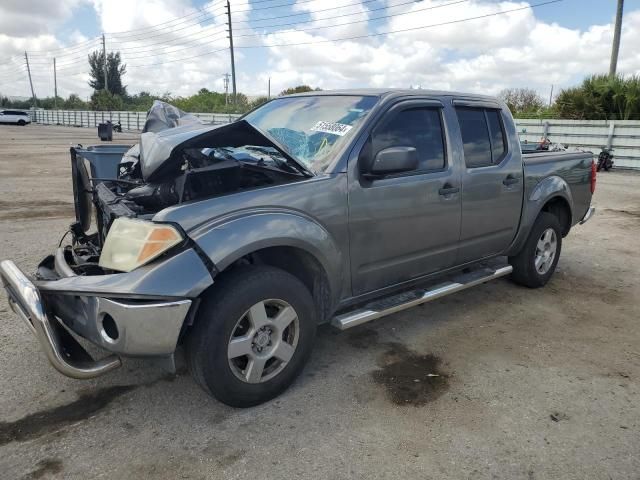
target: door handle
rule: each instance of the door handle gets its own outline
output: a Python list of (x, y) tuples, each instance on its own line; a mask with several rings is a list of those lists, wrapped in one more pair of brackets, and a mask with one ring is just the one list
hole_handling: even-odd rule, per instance
[(503, 181), (502, 183), (506, 186), (509, 186), (515, 184), (519, 182), (519, 178), (515, 177), (511, 175), (508, 175)]
[(445, 184), (442, 188), (439, 189), (438, 193), (443, 196), (449, 195), (451, 194), (458, 193), (460, 189), (458, 188), (460, 187), (454, 187), (449, 184)]

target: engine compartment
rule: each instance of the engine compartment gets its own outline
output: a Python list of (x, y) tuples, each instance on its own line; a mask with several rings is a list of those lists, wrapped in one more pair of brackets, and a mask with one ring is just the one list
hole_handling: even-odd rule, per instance
[(94, 190), (94, 201), (100, 240), (103, 241), (113, 220), (121, 216), (149, 218), (162, 209), (187, 202), (226, 195), (247, 190), (297, 181), (305, 178), (300, 172), (286, 163), (277, 150), (260, 146), (244, 146), (246, 147), (202, 148), (185, 149), (181, 154), (183, 161), (178, 175), (159, 182), (145, 182), (140, 172), (139, 164), (134, 157), (126, 156), (119, 166), (118, 178), (98, 183)]

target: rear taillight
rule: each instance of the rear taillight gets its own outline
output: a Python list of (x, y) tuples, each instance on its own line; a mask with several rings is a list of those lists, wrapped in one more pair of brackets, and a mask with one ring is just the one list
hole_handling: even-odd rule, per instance
[(592, 160), (591, 173), (590, 185), (590, 189), (592, 194), (595, 192), (596, 184), (596, 176), (597, 168), (595, 160)]

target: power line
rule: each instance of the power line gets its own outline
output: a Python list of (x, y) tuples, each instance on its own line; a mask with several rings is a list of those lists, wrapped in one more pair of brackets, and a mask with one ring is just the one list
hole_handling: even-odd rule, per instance
[[(37, 56), (41, 57), (52, 56), (54, 52), (63, 50), (68, 53), (60, 53), (55, 56), (62, 61), (60, 68), (84, 61), (85, 52), (80, 54), (80, 50), (94, 49), (100, 46), (101, 37), (96, 37), (70, 47), (63, 47), (46, 52), (28, 52), (32, 56)], [(109, 45), (130, 43), (136, 39), (132, 37), (144, 37), (144, 40), (165, 36), (191, 28), (200, 27), (203, 21), (215, 20), (207, 10), (197, 11), (189, 15), (197, 13), (200, 18), (192, 19), (190, 21), (198, 20), (194, 23), (189, 23), (174, 30), (160, 31), (153, 35), (143, 34), (133, 35), (127, 40), (120, 40), (108, 34)], [(313, 11), (315, 13), (336, 10), (376, 2), (380, 0), (364, 0)], [(283, 24), (265, 25), (258, 26), (258, 28), (271, 28), (306, 23), (357, 14), (354, 12), (349, 14), (344, 14), (333, 17), (297, 22), (291, 22)], [(294, 14), (266, 17), (250, 21), (237, 21), (233, 23), (242, 23), (263, 22), (269, 20), (295, 17), (308, 14), (310, 12), (300, 12)], [(293, 5), (297, 2), (293, 2), (237, 11), (233, 12), (252, 11), (263, 9), (269, 9)], [(408, 2), (372, 9), (361, 13), (382, 10), (416, 2), (413, 0)], [(148, 45), (142, 45), (138, 47), (117, 48), (121, 51), (138, 49), (135, 53), (140, 53), (151, 50), (140, 50)], [(160, 45), (191, 36), (187, 35), (173, 39), (169, 39), (149, 45)], [(276, 0), (257, 0), (259, 1), (238, 5), (251, 5), (255, 3), (262, 3)], [(235, 29), (241, 31), (253, 30), (250, 26)], [(297, 4), (310, 2), (316, 0), (300, 0)], [(224, 28), (223, 24), (213, 25), (213, 28)], [(31, 63), (45, 65), (49, 62), (31, 62)], [(449, 4), (433, 6), (429, 8), (438, 8)], [(162, 23), (152, 27), (146, 27), (146, 29), (154, 29)], [(183, 17), (179, 17), (166, 23), (178, 20)], [(210, 34), (201, 38), (210, 38)], [(159, 29), (172, 28), (176, 25)]]
[[(157, 24), (130, 30), (109, 32), (105, 32), (111, 35), (118, 36), (122, 34), (152, 30), (167, 24), (175, 22), (179, 20), (182, 21), (178, 23), (181, 23), (185, 19), (189, 17), (202, 15), (203, 14), (210, 14), (211, 10), (208, 10), (207, 7), (202, 7), (191, 13), (183, 16), (174, 18), (171, 20)], [(162, 28), (168, 28), (167, 26)], [(211, 5), (213, 6), (213, 1)]]
[[(209, 28), (198, 33), (197, 35), (204, 33), (208, 34), (200, 37), (195, 38), (191, 35), (182, 36), (172, 39), (149, 44), (144, 44), (134, 47), (117, 48), (118, 51), (123, 52), (130, 51), (157, 45), (166, 45), (171, 43), (178, 42), (176, 46), (182, 45), (191, 42), (201, 39), (208, 38), (212, 36), (221, 34), (226, 35), (226, 30), (225, 25), (222, 24), (214, 26), (216, 31), (213, 33), (209, 33), (209, 31), (214, 30), (214, 28)], [(132, 53), (141, 53), (140, 51), (136, 51)], [(187, 39), (192, 38), (192, 41)]]
[(97, 43), (101, 37), (95, 37), (79, 43), (72, 45), (49, 50), (39, 50), (29, 51), (30, 55), (38, 56), (42, 56), (55, 54), (59, 56), (64, 55), (62, 54), (56, 53), (62, 50), (73, 51), (88, 47), (86, 45), (93, 43)]
[(564, 0), (550, 0), (548, 1), (539, 3), (488, 14), (472, 17), (433, 24), (391, 31), (374, 33), (334, 39), (317, 40), (313, 41), (283, 44), (266, 44), (260, 45), (238, 46), (235, 48), (263, 48), (308, 45), (308, 44), (323, 43), (373, 37), (385, 35), (419, 30), (469, 21), (496, 16), (508, 13), (530, 9), (541, 6), (562, 2)]
[[(382, 32), (377, 32), (330, 39), (312, 40), (305, 42), (289, 42), (266, 44), (234, 46), (240, 49), (248, 49), (297, 46), (354, 40), (419, 30), (461, 23), (505, 14), (557, 3), (564, 0), (552, 0), (529, 5), (481, 15), (427, 25)], [(186, 46), (226, 32), (214, 30), (225, 25), (217, 25), (209, 30), (200, 32), (207, 34), (194, 38), (188, 35), (183, 43), (178, 43), (170, 48), (179, 47), (172, 50), (131, 57), (126, 54), (122, 56), (129, 68), (143, 68), (181, 62), (217, 54), (228, 49), (226, 48), (216, 49), (192, 55), (143, 64), (131, 64), (127, 61), (141, 58), (158, 57), (176, 54), (190, 48), (200, 49), (211, 46), (206, 44), (190, 47)], [(469, 0), (458, 0), (449, 3), (396, 14), (391, 14), (368, 19), (351, 21), (319, 27), (314, 27), (303, 29), (293, 29), (292, 32), (329, 28), (367, 21), (373, 21), (461, 3)], [(11, 58), (7, 66), (14, 68), (12, 72), (3, 72), (5, 76), (0, 73), (0, 81), (4, 84), (13, 81), (25, 80), (24, 64), (20, 65), (15, 63), (15, 59)], [(87, 60), (84, 55), (73, 56), (67, 55), (66, 63), (57, 63), (58, 71), (65, 71), (68, 76), (87, 73), (73, 71), (79, 67), (73, 66)], [(342, 14), (314, 20), (265, 26), (261, 28), (276, 28), (284, 26), (295, 25), (357, 15), (358, 13)], [(170, 40), (128, 48), (134, 56), (151, 50), (138, 50), (156, 45), (166, 45)], [(397, 7), (415, 2), (404, 2), (386, 7), (368, 10), (364, 13)], [(355, 5), (349, 4), (320, 10), (329, 11)], [(361, 5), (375, 0), (365, 0), (357, 4)], [(260, 34), (238, 35), (243, 37), (256, 36)], [(85, 43), (85, 50), (89, 45), (93, 40)], [(172, 43), (181, 39), (173, 38)], [(286, 16), (280, 16), (272, 18), (283, 18)], [(248, 30), (249, 28), (240, 28), (240, 30)], [(133, 43), (129, 41), (122, 44)], [(33, 62), (29, 60), (33, 67)], [(34, 78), (39, 78), (37, 74)]]
[(201, 54), (188, 57), (181, 58), (160, 62), (150, 64), (134, 65), (128, 65), (131, 67), (145, 67), (163, 65), (165, 64), (188, 60), (195, 58), (199, 58), (205, 56), (212, 55), (218, 53), (222, 51), (227, 51), (228, 47), (215, 50)]
[[(293, 6), (318, 1), (316, 0), (301, 0), (274, 5), (270, 5), (253, 8), (254, 5), (278, 0), (256, 0), (251, 2), (241, 3), (234, 3), (233, 7), (235, 13), (249, 12), (249, 11), (253, 12), (268, 9), (272, 9)], [(195, 15), (208, 14), (212, 14), (213, 12), (223, 10), (225, 6), (223, 1), (215, 8), (202, 7), (196, 11), (181, 17), (178, 17), (172, 20), (151, 26), (124, 31), (114, 32), (104, 32), (107, 34), (115, 36), (120, 36), (120, 34), (133, 33), (141, 31), (152, 30), (167, 23), (171, 23), (171, 22)], [(250, 8), (239, 10), (234, 8), (240, 6), (252, 6)], [(367, 2), (357, 2), (349, 5), (355, 5), (358, 3), (369, 3)], [(368, 0), (371, 1), (381, 1), (379, 0)], [(214, 3), (212, 2), (211, 6), (213, 7)], [(341, 7), (333, 7), (336, 8), (343, 8)]]
[[(197, 22), (188, 24), (174, 30), (166, 31), (159, 31), (155, 35), (145, 34), (131, 35), (132, 38), (128, 38), (124, 40), (118, 40), (118, 37), (112, 36), (110, 33), (109, 36), (110, 42), (115, 43), (122, 43), (134, 41), (138, 40), (140, 38), (148, 39), (149, 38), (154, 38), (165, 35), (169, 35), (176, 32), (185, 30), (187, 29), (201, 26), (202, 20)], [(214, 18), (212, 17), (202, 21), (214, 20)]]
[[(403, 29), (352, 36), (332, 39), (316, 40), (306, 42), (302, 42), (275, 44), (248, 45), (242, 46), (235, 46), (235, 48), (249, 49), (256, 48), (284, 47), (305, 45), (367, 38), (419, 30), (460, 23), (507, 14), (510, 13), (562, 2), (564, 0), (551, 0), (525, 6), (482, 15), (433, 24)], [(227, 49), (221, 49), (202, 54), (184, 58), (175, 59), (165, 62), (160, 62), (144, 65), (130, 65), (130, 67), (138, 67), (162, 65), (166, 63), (171, 63), (205, 56), (217, 53)]]
[[(182, 43), (178, 40), (185, 38), (189, 38), (189, 35), (146, 45), (141, 45), (137, 47), (121, 48), (118, 49), (121, 53), (125, 51), (132, 51), (133, 54), (137, 54), (154, 51), (155, 49), (146, 48), (157, 45), (165, 45), (170, 42), (177, 43), (176, 47), (182, 47), (183, 45), (196, 43), (206, 38), (218, 37), (226, 34), (225, 29), (217, 32), (213, 32), (194, 39), (188, 40)], [(64, 62), (59, 64), (59, 70), (65, 70), (70, 68), (71, 66), (85, 61), (84, 55), (81, 55), (64, 59)], [(178, 29), (159, 33), (155, 35), (146, 35), (145, 39), (168, 35), (188, 28), (200, 26), (200, 23), (191, 23)], [(184, 50), (189, 47), (175, 49), (175, 50), (158, 54), (145, 55), (144, 57), (131, 57), (123, 55), (123, 59), (135, 59), (174, 53), (178, 51)], [(354, 3), (322, 10), (333, 10), (355, 5)], [(223, 24), (213, 26), (212, 29), (224, 28)], [(114, 42), (117, 43), (128, 43), (132, 41), (131, 39), (126, 42)], [(379, 0), (365, 0), (365, 2), (377, 1)], [(115, 43), (110, 40), (110, 44)], [(272, 0), (262, 0), (265, 1), (274, 1)], [(289, 3), (284, 5), (293, 5)], [(207, 14), (209, 12), (201, 12)], [(44, 63), (39, 64), (44, 66)]]
[[(190, 20), (183, 25), (175, 25), (170, 27), (156, 28), (148, 32), (140, 33), (122, 36), (118, 34), (106, 33), (106, 34), (112, 43), (124, 43), (134, 41), (141, 38), (146, 39), (166, 35), (185, 30), (189, 28), (200, 26), (202, 23), (213, 20), (215, 19), (208, 11), (201, 16)], [(180, 27), (174, 29), (172, 27)], [(153, 33), (157, 33), (154, 35), (150, 35)]]
[[(471, 0), (457, 0), (449, 3), (436, 5), (420, 9), (412, 10), (395, 14), (391, 14), (377, 17), (351, 21), (343, 23), (312, 27), (300, 29), (296, 29), (293, 31), (297, 32), (330, 28), (358, 23), (378, 20), (386, 18), (390, 18), (439, 8), (467, 2)], [(292, 25), (298, 25), (303, 23), (307, 23), (319, 21), (331, 20), (342, 17), (354, 15), (355, 14), (343, 14), (324, 18), (311, 20), (306, 22), (296, 22), (271, 26), (270, 28)], [(390, 7), (379, 7), (381, 8), (372, 9), (361, 13), (367, 13), (387, 9)], [(391, 6), (396, 7), (409, 4), (414, 4), (416, 0), (410, 0), (410, 1)], [(255, 36), (259, 34), (248, 34), (244, 35), (237, 35), (237, 37), (246, 37)], [(277, 32), (269, 32), (272, 33), (279, 33)]]

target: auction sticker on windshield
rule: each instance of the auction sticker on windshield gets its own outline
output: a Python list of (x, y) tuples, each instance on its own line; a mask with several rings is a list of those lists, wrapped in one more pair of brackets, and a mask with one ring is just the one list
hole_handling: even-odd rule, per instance
[(328, 133), (343, 136), (353, 127), (345, 124), (331, 122), (319, 121), (309, 130), (314, 131)]

